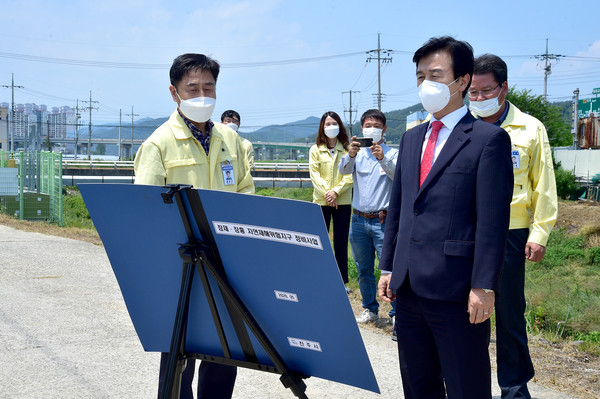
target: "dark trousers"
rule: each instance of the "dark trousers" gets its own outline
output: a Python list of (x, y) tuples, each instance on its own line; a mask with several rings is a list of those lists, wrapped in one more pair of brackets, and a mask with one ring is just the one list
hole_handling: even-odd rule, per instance
[[(202, 361), (199, 366), (197, 395), (197, 399), (226, 399), (232, 397), (237, 372), (237, 368), (233, 366), (223, 365), (206, 361)], [(181, 381), (180, 399), (194, 399), (192, 385), (195, 368), (196, 359), (188, 359), (186, 368), (182, 374)], [(166, 381), (168, 353), (162, 353), (160, 365), (158, 398), (161, 397)]]
[(525, 271), (525, 248), (529, 232), (527, 228), (509, 230), (507, 241), (503, 271), (498, 292), (495, 301), (497, 352), (497, 370), (498, 382), (501, 389), (502, 398), (532, 398), (527, 388), (527, 383), (534, 375), (534, 371), (528, 348), (526, 326), (524, 315), (526, 304), (524, 293)]
[(478, 324), (470, 324), (466, 301), (462, 303), (433, 300), (420, 297), (413, 292), (407, 280), (396, 293), (396, 319), (395, 328), (398, 340), (398, 349), (404, 394), (406, 399), (445, 399), (447, 394), (447, 399), (491, 399), (491, 369), (488, 349), (490, 334), (490, 321)]
[(331, 219), (333, 219), (333, 246), (336, 260), (344, 283), (348, 283), (348, 242), (350, 222), (351, 212), (351, 205), (338, 205), (338, 208), (327, 206), (321, 206), (327, 229), (329, 233)]

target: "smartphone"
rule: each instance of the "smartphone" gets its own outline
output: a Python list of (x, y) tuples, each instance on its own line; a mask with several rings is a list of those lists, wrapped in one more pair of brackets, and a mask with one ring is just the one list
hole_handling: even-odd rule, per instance
[(373, 139), (370, 137), (356, 137), (358, 138), (354, 139), (360, 143), (360, 147), (371, 147), (373, 144)]

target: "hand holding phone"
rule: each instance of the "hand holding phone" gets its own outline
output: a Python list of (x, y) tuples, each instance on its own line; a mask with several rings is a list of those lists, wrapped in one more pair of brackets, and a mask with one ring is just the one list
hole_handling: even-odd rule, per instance
[(373, 144), (373, 139), (370, 137), (357, 137), (355, 140), (360, 143), (360, 147), (371, 147)]

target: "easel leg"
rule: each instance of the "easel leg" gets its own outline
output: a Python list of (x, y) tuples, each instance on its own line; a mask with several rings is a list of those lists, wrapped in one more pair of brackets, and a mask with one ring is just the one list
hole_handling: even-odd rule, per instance
[[(185, 336), (187, 324), (187, 318), (189, 306), (189, 301), (192, 283), (192, 279), (195, 267), (194, 261), (188, 263), (185, 257), (184, 262), (181, 287), (177, 311), (174, 325), (167, 367), (167, 373), (165, 385), (161, 399), (179, 399), (181, 379), (181, 375), (185, 367), (186, 361), (184, 357), (185, 353)], [(182, 257), (189, 255), (188, 250), (182, 247), (179, 252)]]

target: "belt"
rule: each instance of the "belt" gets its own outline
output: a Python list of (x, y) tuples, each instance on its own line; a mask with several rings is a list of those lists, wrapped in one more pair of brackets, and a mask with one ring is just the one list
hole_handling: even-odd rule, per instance
[(361, 212), (355, 209), (353, 209), (353, 213), (367, 219), (371, 219), (378, 218), (381, 225), (384, 222), (387, 215), (387, 210), (381, 210), (377, 212), (367, 213)]

